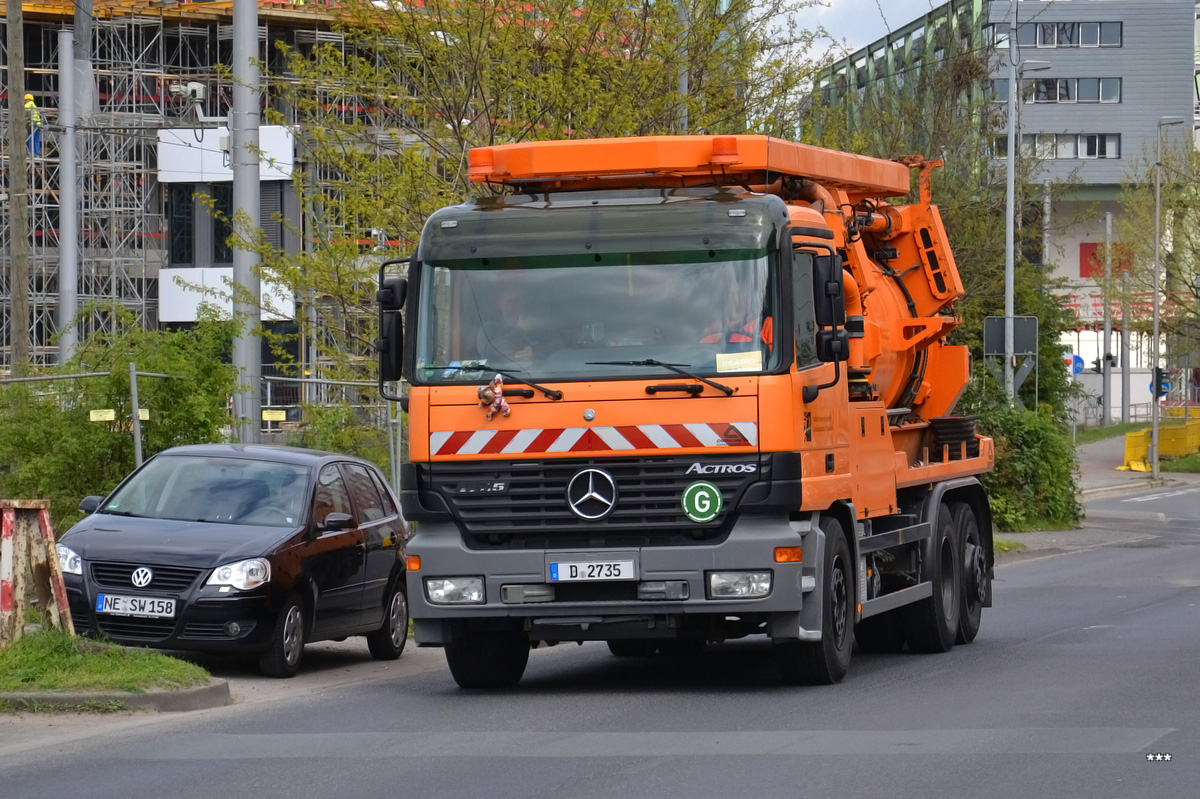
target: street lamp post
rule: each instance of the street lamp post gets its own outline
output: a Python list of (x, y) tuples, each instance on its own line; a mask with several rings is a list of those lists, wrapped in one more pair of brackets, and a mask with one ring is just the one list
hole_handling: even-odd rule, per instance
[(1158, 368), (1162, 351), (1160, 344), (1160, 295), (1161, 207), (1162, 131), (1165, 126), (1181, 124), (1186, 120), (1178, 116), (1164, 116), (1158, 121), (1156, 130), (1155, 193), (1154, 230), (1153, 294), (1153, 327), (1152, 338), (1153, 356), (1151, 417), (1152, 415), (1152, 431), (1150, 447), (1152, 478), (1157, 479), (1159, 475), (1159, 445), (1160, 441), (1159, 418), (1159, 389)]
[(1008, 57), (1009, 73), (1006, 175), (1005, 289), (1004, 358), (1004, 388), (1010, 404), (1015, 398), (1014, 373), (1014, 309), (1015, 277), (1014, 273), (1015, 205), (1015, 167), (1017, 96), (1020, 90), (1018, 83), (1020, 75), (1027, 71), (1039, 71), (1047, 69), (1051, 66), (1048, 62), (1036, 61), (1025, 61), (1019, 67), (1016, 63), (1017, 37), (1016, 23), (1014, 18), (1010, 24)]

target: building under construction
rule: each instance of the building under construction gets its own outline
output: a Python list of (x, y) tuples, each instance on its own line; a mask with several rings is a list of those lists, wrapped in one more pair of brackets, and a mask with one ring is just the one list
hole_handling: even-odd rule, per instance
[[(55, 364), (61, 355), (55, 338), (63, 323), (62, 302), (80, 309), (78, 336), (84, 337), (111, 324), (111, 308), (116, 302), (147, 326), (194, 320), (198, 294), (181, 295), (171, 270), (188, 269), (188, 282), (212, 287), (231, 271), (232, 256), (222, 212), (230, 212), (232, 177), (224, 119), (231, 109), (233, 89), (227, 69), (232, 60), (233, 2), (176, 3), (159, 0), (46, 0), (24, 4), (24, 91), (32, 95), (36, 113), (25, 111), (41, 141), (27, 140), (30, 247), (13, 249), (9, 191), (12, 160), (7, 129), (22, 110), (21, 97), (12, 97), (8, 47), (3, 48), (3, 82), (8, 100), (0, 115), (0, 170), (0, 371), (12, 363), (14, 331), (12, 304), (14, 277), (28, 272), (30, 317), (29, 353), (34, 364)], [(263, 126), (260, 143), (272, 166), (260, 169), (261, 221), (268, 240), (287, 251), (298, 252), (303, 224), (291, 171), (298, 161), (290, 128)], [(330, 30), (330, 16), (320, 5), (260, 0), (258, 40), (264, 83), (284, 79), (277, 41), (301, 51), (341, 38)], [(62, 158), (67, 132), (61, 123), (64, 77), (73, 101), (75, 159)], [(291, 325), (297, 314), (289, 296), (274, 304), (276, 324)], [(76, 222), (68, 231), (61, 221), (73, 208)], [(76, 273), (75, 293), (59, 277)]]

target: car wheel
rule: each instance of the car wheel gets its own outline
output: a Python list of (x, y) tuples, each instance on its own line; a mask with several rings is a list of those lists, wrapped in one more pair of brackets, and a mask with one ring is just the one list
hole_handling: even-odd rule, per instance
[(450, 671), (459, 686), (466, 689), (488, 689), (512, 687), (519, 683), (527, 664), (530, 650), (530, 641), (524, 633), (519, 631), (474, 633), (445, 647), (445, 654)]
[(269, 648), (261, 655), (259, 663), (261, 672), (266, 676), (280, 678), (290, 678), (296, 674), (301, 663), (306, 633), (306, 626), (303, 606), (299, 598), (294, 595), (288, 598), (280, 612), (271, 640)]
[(403, 577), (397, 579), (391, 587), (385, 607), (384, 622), (379, 630), (366, 636), (369, 652), (375, 660), (397, 660), (404, 650), (407, 641), (409, 618), (406, 596), (403, 587)]

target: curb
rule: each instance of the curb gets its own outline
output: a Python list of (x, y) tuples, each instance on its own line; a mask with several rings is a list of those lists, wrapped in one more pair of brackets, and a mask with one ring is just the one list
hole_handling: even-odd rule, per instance
[(1144, 490), (1171, 486), (1180, 484), (1184, 481), (1165, 479), (1155, 480), (1151, 478), (1134, 483), (1128, 483), (1085, 489), (1079, 492), (1078, 499), (1081, 501), (1133, 493)]
[(134, 693), (123, 691), (93, 692), (62, 692), (54, 691), (32, 692), (0, 692), (0, 701), (24, 710), (52, 709), (70, 711), (85, 711), (90, 707), (115, 703), (122, 705), (121, 710), (152, 710), (160, 712), (184, 712), (224, 706), (230, 704), (231, 696), (228, 681), (214, 678), (206, 685), (194, 688), (175, 690), (151, 690), (144, 693)]

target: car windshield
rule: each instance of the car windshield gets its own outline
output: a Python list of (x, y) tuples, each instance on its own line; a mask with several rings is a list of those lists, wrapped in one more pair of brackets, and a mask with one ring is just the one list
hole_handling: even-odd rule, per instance
[(710, 250), (698, 252), (601, 253), (585, 256), (536, 256), (445, 260), (424, 264), (416, 349), (417, 381), (425, 383), (479, 382), (481, 370), (492, 367), (529, 379), (642, 378), (654, 373), (643, 362), (650, 359), (706, 375), (751, 374), (772, 368), (780, 355), (772, 340), (777, 294), (766, 250)]
[(115, 492), (101, 508), (100, 513), (158, 518), (259, 526), (294, 527), (300, 523), (309, 477), (309, 467), (247, 459), (187, 455), (160, 455), (150, 461)]

